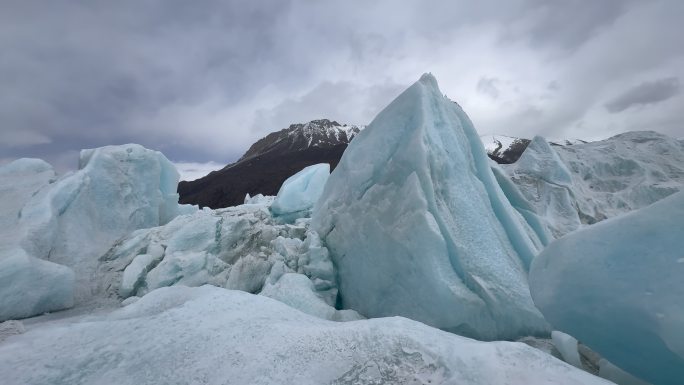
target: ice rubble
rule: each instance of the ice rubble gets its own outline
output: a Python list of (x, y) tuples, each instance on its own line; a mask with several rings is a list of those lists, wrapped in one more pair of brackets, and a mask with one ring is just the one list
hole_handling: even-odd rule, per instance
[[(0, 204), (0, 219), (5, 227), (0, 246), (0, 258), (5, 272), (12, 270), (18, 274), (15, 282), (25, 284), (38, 292), (42, 286), (38, 281), (50, 282), (55, 285), (41, 296), (36, 293), (36, 303), (32, 306), (26, 305), (12, 317), (26, 316), (60, 308), (73, 301), (82, 302), (92, 297), (93, 277), (100, 256), (120, 237), (136, 229), (164, 224), (180, 213), (194, 211), (192, 207), (178, 205), (176, 190), (178, 174), (173, 165), (159, 152), (146, 149), (137, 144), (121, 145), (81, 151), (78, 170), (57, 179), (50, 166), (40, 160), (19, 160), (2, 167), (0, 174), (4, 202)], [(23, 290), (18, 286), (10, 288), (6, 285), (0, 285), (0, 299), (10, 295), (9, 290)], [(68, 301), (68, 291), (75, 295), (74, 300)]]
[(682, 189), (684, 185), (684, 145), (679, 141), (655, 132), (627, 132), (602, 141), (566, 146), (549, 146), (543, 138), (536, 137), (515, 164), (499, 166), (505, 170), (536, 210), (556, 238), (575, 230), (586, 224), (592, 224), (646, 206)]
[(340, 312), (333, 308), (338, 292), (333, 267), (326, 248), (321, 245), (316, 233), (308, 230), (308, 219), (300, 219), (294, 224), (283, 224), (269, 212), (269, 199), (258, 199), (259, 203), (253, 203), (217, 210), (202, 210), (191, 215), (179, 216), (165, 226), (139, 230), (122, 239), (103, 256), (97, 275), (101, 290), (113, 296), (142, 296), (157, 288), (176, 285), (197, 286), (208, 284), (260, 294), (278, 299), (308, 313), (328, 319), (338, 320), (359, 319), (359, 315), (349, 311)]
[(194, 288), (176, 286), (153, 291), (136, 302), (109, 314), (49, 322), (10, 337), (0, 345), (0, 375), (7, 384), (42, 383), (135, 384), (148, 383), (259, 384), (446, 383), (516, 385), (522, 384), (595, 385), (611, 383), (579, 370), (521, 343), (507, 342), (481, 342), (451, 334), (399, 317), (339, 323), (314, 318), (268, 298), (209, 286)]
[(274, 216), (282, 218), (285, 222), (292, 222), (299, 218), (310, 217), (312, 208), (321, 195), (330, 174), (330, 165), (326, 163), (322, 163), (306, 167), (294, 175), (285, 180), (278, 192), (277, 196), (270, 209)]
[(684, 192), (679, 192), (640, 210), (579, 230), (555, 241), (534, 260), (530, 273), (530, 288), (536, 304), (553, 326), (581, 340), (613, 363), (634, 375), (657, 385), (679, 385), (684, 377), (684, 309), (682, 302), (684, 295), (684, 237)]
[(532, 302), (527, 283), (527, 267), (541, 245), (538, 235), (509, 203), (493, 175), (481, 142), (469, 119), (459, 106), (442, 95), (433, 76), (426, 74), (382, 111), (369, 126), (352, 141), (329, 180), (314, 210), (312, 226), (324, 239), (336, 265), (342, 306), (356, 310), (368, 317), (401, 315), (450, 331), (483, 339), (506, 339), (549, 332), (548, 326)]

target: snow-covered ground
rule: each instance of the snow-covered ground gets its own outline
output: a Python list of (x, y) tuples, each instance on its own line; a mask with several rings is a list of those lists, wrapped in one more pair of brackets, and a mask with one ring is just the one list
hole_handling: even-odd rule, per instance
[(262, 384), (393, 384), (546, 385), (601, 385), (610, 383), (577, 369), (525, 344), (509, 342), (480, 342), (435, 329), (414, 321), (398, 317), (340, 323), (315, 318), (269, 298), (208, 286), (193, 288), (177, 286), (155, 290), (134, 303), (104, 315), (84, 316), (44, 323), (21, 334), (8, 337), (0, 346), (0, 372), (3, 384)]

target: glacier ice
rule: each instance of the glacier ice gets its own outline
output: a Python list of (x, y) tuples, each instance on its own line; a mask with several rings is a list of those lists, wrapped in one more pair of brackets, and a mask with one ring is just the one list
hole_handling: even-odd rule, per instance
[(74, 274), (72, 270), (64, 266), (30, 256), (21, 248), (20, 241), (23, 235), (23, 230), (19, 223), (21, 208), (39, 191), (58, 179), (51, 165), (41, 160), (24, 158), (16, 160), (0, 167), (0, 230), (0, 322), (8, 319), (22, 318), (70, 307), (74, 301)]
[(684, 192), (679, 192), (642, 209), (578, 230), (551, 243), (533, 262), (530, 273), (530, 287), (535, 303), (554, 327), (575, 337), (627, 372), (657, 385), (679, 385), (684, 377), (684, 307), (681, 302), (684, 297), (684, 220)]
[(655, 132), (629, 132), (600, 141), (569, 146), (550, 146), (540, 137), (535, 138), (515, 164), (501, 166), (540, 215), (545, 224), (556, 238), (587, 225), (641, 208), (683, 189), (684, 183), (684, 145), (679, 141)]
[(208, 286), (193, 288), (176, 286), (155, 290), (134, 303), (106, 314), (77, 317), (32, 327), (23, 334), (15, 335), (0, 345), (0, 375), (6, 384), (50, 383), (127, 384), (157, 383), (252, 384), (348, 384), (356, 383), (391, 384), (417, 383), (486, 385), (552, 384), (563, 385), (610, 385), (606, 381), (579, 370), (521, 343), (507, 342), (480, 342), (444, 332), (414, 321), (398, 317), (341, 323), (318, 319), (266, 297)]
[(20, 225), (27, 230), (22, 240), (22, 247), (32, 256), (70, 267), (76, 272), (76, 302), (84, 301), (93, 296), (93, 276), (98, 264), (98, 257), (105, 253), (119, 238), (136, 229), (151, 227), (166, 223), (186, 208), (179, 207), (176, 189), (178, 173), (172, 163), (159, 152), (147, 149), (139, 145), (130, 144), (118, 146), (110, 146), (81, 151), (79, 163), (79, 170), (61, 178), (32, 197), (21, 210)]
[(569, 335), (559, 331), (553, 331), (551, 334), (553, 344), (558, 350), (562, 356), (564, 361), (578, 368), (582, 368), (580, 357), (578, 350), (578, 341), (573, 337)]
[(288, 222), (292, 222), (299, 218), (311, 216), (311, 210), (321, 194), (330, 174), (330, 165), (325, 163), (308, 166), (286, 180), (285, 180), (270, 208), (274, 216), (281, 217)]
[(244, 204), (260, 204), (271, 205), (275, 199), (275, 197), (273, 196), (265, 196), (262, 194), (258, 194), (253, 197), (248, 194), (247, 193), (244, 202)]
[(516, 182), (520, 185), (525, 186), (523, 190), (528, 201), (535, 203), (537, 214), (542, 217), (554, 237), (559, 237), (580, 227), (581, 223), (572, 187), (573, 182), (571, 173), (555, 151), (543, 137), (536, 136), (531, 142), (516, 163), (509, 167)]
[(103, 257), (97, 273), (100, 289), (111, 296), (143, 296), (157, 288), (176, 285), (197, 286), (207, 284), (254, 293), (260, 293), (291, 305), (305, 312), (333, 320), (347, 320), (359, 318), (352, 311), (336, 311), (337, 287), (332, 263), (326, 249), (315, 232), (308, 230), (308, 219), (299, 219), (296, 224), (282, 223), (271, 215), (268, 200), (260, 199), (256, 202), (218, 210), (202, 210), (190, 215), (180, 216), (163, 226), (135, 231), (115, 244)]
[(542, 244), (536, 232), (506, 198), (490, 168), (489, 161), (473, 125), (459, 106), (442, 95), (433, 76), (426, 74), (391, 103), (351, 143), (325, 186), (324, 192), (314, 208), (312, 227), (323, 238), (336, 266), (342, 307), (355, 310), (367, 317), (401, 315), (453, 332), (482, 339), (512, 339), (518, 336), (550, 333), (548, 325), (533, 304), (527, 282), (527, 268)]
[(28, 256), (22, 248), (16, 248), (5, 252), (0, 260), (0, 322), (11, 319), (24, 318), (47, 312), (65, 309), (74, 306), (74, 273), (70, 268), (51, 262)]
[(312, 281), (303, 274), (289, 273), (283, 273), (272, 283), (267, 281), (262, 290), (259, 294), (277, 300), (306, 313), (320, 318), (335, 321), (349, 321), (363, 319), (359, 314), (352, 310), (337, 310), (325, 301), (321, 296), (316, 294), (316, 290)]
[[(130, 144), (85, 150), (80, 153), (79, 170), (58, 178), (50, 165), (38, 159), (20, 159), (0, 168), (0, 190), (4, 198), (0, 205), (0, 223), (4, 227), (0, 237), (0, 262), (3, 268), (0, 274), (15, 273), (15, 286), (0, 285), (0, 297), (7, 298), (13, 290), (30, 291), (34, 297), (21, 307), (15, 309), (14, 313), (29, 316), (83, 302), (92, 299), (98, 259), (118, 239), (133, 230), (163, 224), (180, 214), (196, 211), (195, 207), (178, 204), (176, 189), (178, 174), (173, 165), (159, 152), (146, 149), (139, 145)], [(45, 281), (41, 283), (34, 282), (36, 289), (30, 289), (32, 279)], [(44, 287), (48, 282), (52, 289)]]

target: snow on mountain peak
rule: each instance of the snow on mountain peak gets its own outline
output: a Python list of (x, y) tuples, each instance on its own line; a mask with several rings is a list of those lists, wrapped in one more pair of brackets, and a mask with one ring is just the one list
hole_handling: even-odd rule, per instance
[(300, 151), (312, 147), (319, 147), (324, 148), (336, 146), (342, 144), (346, 145), (350, 142), (352, 138), (362, 130), (364, 126), (341, 124), (336, 121), (332, 121), (327, 119), (319, 119), (304, 123), (291, 124), (289, 127), (270, 134), (254, 143), (244, 155), (240, 158), (238, 162), (275, 151), (284, 152)]

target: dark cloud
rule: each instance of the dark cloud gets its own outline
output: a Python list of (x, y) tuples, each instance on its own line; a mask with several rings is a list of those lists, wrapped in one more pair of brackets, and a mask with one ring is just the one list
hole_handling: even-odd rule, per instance
[(610, 27), (615, 20), (625, 12), (635, 0), (603, 0), (599, 1), (577, 0), (550, 1), (546, 0), (528, 0), (524, 8), (525, 16), (527, 23), (515, 23), (510, 30), (516, 37), (526, 39), (533, 45), (550, 46), (568, 50), (574, 50), (603, 30)]
[(675, 77), (669, 77), (649, 82), (645, 82), (631, 88), (604, 105), (608, 111), (612, 113), (621, 112), (633, 106), (648, 105), (655, 104), (669, 99), (680, 93), (680, 86), (679, 79)]
[(324, 117), (351, 123), (366, 124), (385, 104), (424, 72), (434, 72), (444, 92), (464, 106), (481, 131), (527, 136), (539, 133), (559, 137), (607, 136), (639, 124), (671, 134), (684, 123), (684, 112), (660, 104), (626, 124), (619, 114), (609, 114), (604, 107), (606, 95), (621, 94), (623, 84), (633, 84), (643, 78), (683, 77), (684, 46), (679, 40), (684, 7), (679, 0), (653, 0), (648, 2), (607, 0), (546, 1), (542, 0), (419, 2), (373, 1), (318, 2), (302, 0), (227, 1), (209, 0), (198, 3), (179, 0), (123, 2), (105, 1), (3, 1), (0, 24), (0, 160), (22, 156), (41, 157), (61, 165), (74, 164), (79, 148), (134, 142), (163, 151), (172, 160), (233, 162), (258, 137), (293, 123)]

